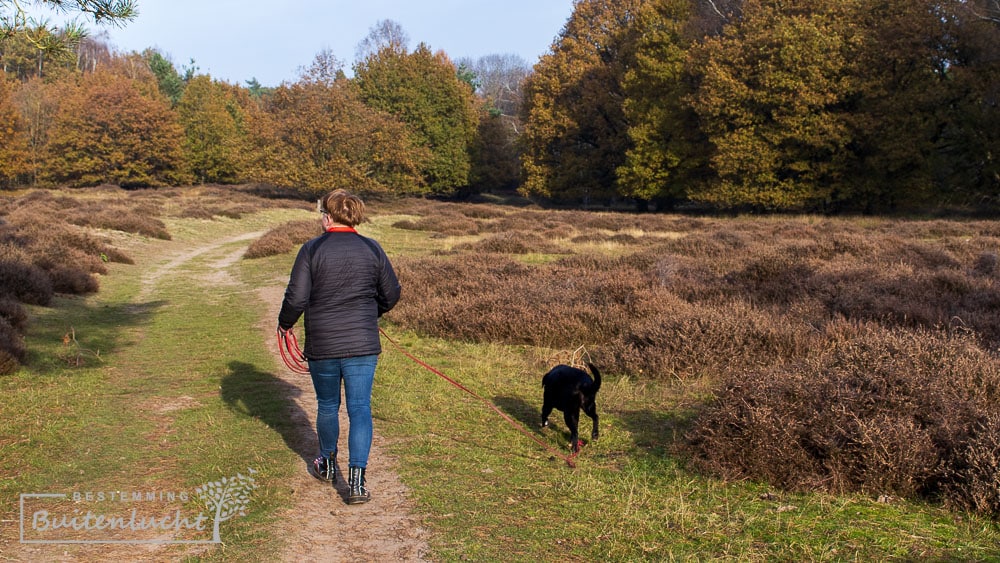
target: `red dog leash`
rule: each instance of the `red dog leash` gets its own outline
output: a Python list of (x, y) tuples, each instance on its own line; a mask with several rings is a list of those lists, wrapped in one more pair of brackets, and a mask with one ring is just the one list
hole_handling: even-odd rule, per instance
[(291, 329), (283, 332), (280, 328), (276, 330), (279, 352), (284, 363), (292, 372), (300, 374), (310, 374), (306, 361), (307, 361), (299, 346), (297, 339)]
[(575, 468), (574, 459), (580, 451), (576, 451), (570, 455), (566, 456), (549, 444), (543, 441), (492, 403), (413, 355), (407, 351), (393, 339), (380, 327), (379, 332), (402, 353), (417, 364), (440, 377), (452, 385), (481, 401), (498, 414), (519, 431), (566, 462), (569, 467)]

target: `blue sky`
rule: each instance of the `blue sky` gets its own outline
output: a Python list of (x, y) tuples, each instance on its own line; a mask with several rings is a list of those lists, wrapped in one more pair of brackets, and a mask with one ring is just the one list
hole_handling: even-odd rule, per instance
[(200, 72), (210, 74), (214, 78), (240, 84), (254, 77), (264, 86), (275, 86), (284, 81), (296, 81), (299, 68), (307, 66), (319, 51), (328, 49), (349, 68), (354, 59), (355, 48), (377, 22), (388, 19), (399, 23), (409, 36), (411, 49), (422, 41), (436, 51), (443, 50), (453, 59), (510, 53), (519, 55), (531, 66), (546, 52), (572, 12), (573, 0), (292, 0), (282, 2), (255, 0), (138, 0), (139, 17), (122, 28), (87, 25), (93, 33), (108, 32), (108, 42), (123, 52), (154, 47), (169, 55), (180, 73), (193, 59)]

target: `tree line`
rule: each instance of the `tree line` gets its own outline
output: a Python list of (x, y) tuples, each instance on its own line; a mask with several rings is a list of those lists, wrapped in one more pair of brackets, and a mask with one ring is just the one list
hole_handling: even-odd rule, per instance
[(299, 78), (268, 89), (254, 79), (237, 86), (201, 73), (194, 62), (178, 70), (167, 54), (151, 49), (138, 53), (118, 53), (101, 37), (84, 37), (76, 42), (54, 37), (65, 49), (43, 50), (37, 37), (64, 33), (42, 27), (0, 38), (0, 187), (64, 185), (82, 187), (110, 183), (130, 188), (198, 183), (265, 183), (313, 194), (346, 185), (363, 192), (402, 195), (451, 195), (467, 189), (513, 189), (517, 182), (515, 140), (517, 107), (506, 90), (495, 97), (488, 89), (499, 83), (516, 91), (529, 68), (518, 56), (496, 55), (457, 63), (423, 43), (410, 50), (404, 30), (388, 19), (373, 26), (348, 79), (344, 63), (328, 51), (318, 52), (311, 63), (299, 69)]
[(64, 32), (39, 25), (29, 34), (0, 34), (0, 185), (149, 186), (188, 183), (268, 183), (314, 193), (345, 184), (364, 191), (405, 195), (450, 195), (517, 188), (524, 195), (569, 203), (635, 202), (663, 210), (693, 205), (717, 208), (835, 212), (961, 206), (992, 210), (998, 207), (1000, 136), (1000, 5), (991, 0), (579, 0), (548, 51), (531, 68), (517, 56), (501, 55), (455, 61), (422, 43), (412, 50), (405, 32), (393, 21), (378, 22), (358, 47), (350, 78), (335, 54), (321, 51), (296, 80), (269, 89), (252, 80), (240, 86), (214, 80), (192, 65), (178, 70), (164, 52), (116, 53), (98, 38), (85, 38), (64, 51), (44, 49), (43, 37)]
[(749, 209), (877, 212), (933, 206), (998, 207), (1000, 66), (999, 3), (990, 0), (581, 0), (549, 53), (540, 58), (524, 89), (524, 192), (567, 200), (629, 198), (666, 207), (687, 204)]

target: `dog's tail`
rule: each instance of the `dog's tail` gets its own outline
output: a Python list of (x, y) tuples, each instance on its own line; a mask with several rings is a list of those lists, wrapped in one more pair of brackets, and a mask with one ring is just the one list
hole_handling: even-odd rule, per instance
[(601, 375), (596, 366), (590, 363), (586, 363), (592, 373), (594, 378), (593, 390), (594, 394), (598, 392), (601, 386)]
[(545, 374), (542, 379), (541, 383), (542, 387), (544, 387), (549, 383), (549, 379), (551, 374), (553, 370), (551, 370)]

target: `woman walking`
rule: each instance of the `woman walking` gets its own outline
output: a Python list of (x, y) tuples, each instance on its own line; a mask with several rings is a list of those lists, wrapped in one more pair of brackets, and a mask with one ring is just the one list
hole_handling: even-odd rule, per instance
[(304, 350), (318, 402), (316, 426), (319, 444), (319, 455), (313, 463), (312, 472), (319, 478), (332, 482), (336, 481), (336, 457), (338, 452), (339, 426), (338, 414), (343, 386), (349, 420), (348, 441), (348, 504), (358, 504), (370, 501), (365, 476), (373, 433), (371, 397), (376, 365), (381, 349), (377, 320), (397, 303), (401, 289), (392, 265), (381, 247), (376, 241), (358, 234), (354, 227), (367, 220), (363, 200), (345, 190), (335, 190), (319, 201), (324, 234), (303, 244), (295, 259), (278, 318), (279, 335), (291, 329), (303, 313), (306, 337)]

